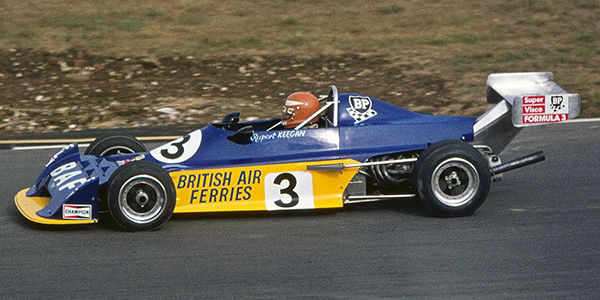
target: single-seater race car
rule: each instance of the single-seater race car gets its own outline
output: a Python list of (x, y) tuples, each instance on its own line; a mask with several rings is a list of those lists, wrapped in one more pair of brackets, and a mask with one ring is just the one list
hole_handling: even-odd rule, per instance
[[(302, 209), (335, 208), (358, 202), (417, 197), (435, 215), (443, 217), (471, 215), (482, 205), (487, 196), (492, 181), (504, 172), (544, 160), (542, 151), (503, 164), (498, 156), (523, 127), (564, 121), (577, 117), (580, 111), (580, 95), (568, 93), (554, 82), (552, 73), (508, 73), (489, 75), (487, 85), (487, 101), (497, 104), (480, 118), (427, 115), (412, 112), (367, 96), (356, 94), (339, 94), (335, 86), (318, 100), (317, 111), (303, 119), (272, 119), (239, 123), (239, 112), (226, 115), (221, 122), (209, 125), (150, 151), (134, 137), (124, 134), (111, 134), (98, 137), (81, 156), (77, 143), (70, 144), (52, 157), (32, 186), (19, 192), (15, 197), (16, 206), (28, 220), (45, 224), (68, 224), (97, 223), (100, 211), (108, 211), (116, 222), (126, 230), (134, 231), (159, 229), (174, 213), (295, 210)], [(287, 98), (285, 110), (291, 117), (300, 111), (300, 102)]]

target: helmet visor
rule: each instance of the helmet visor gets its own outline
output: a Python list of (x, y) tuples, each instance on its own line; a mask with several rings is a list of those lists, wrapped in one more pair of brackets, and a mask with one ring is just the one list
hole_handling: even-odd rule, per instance
[(284, 120), (288, 119), (292, 116), (294, 112), (294, 108), (289, 107), (285, 106), (283, 106), (283, 114), (282, 119)]

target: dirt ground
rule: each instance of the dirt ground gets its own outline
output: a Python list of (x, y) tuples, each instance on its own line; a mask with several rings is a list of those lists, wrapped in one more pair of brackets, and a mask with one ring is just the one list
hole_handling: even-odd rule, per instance
[(438, 73), (425, 71), (420, 61), (375, 55), (333, 55), (309, 57), (297, 57), (281, 55), (232, 56), (207, 58), (191, 57), (103, 57), (75, 50), (56, 54), (23, 49), (11, 49), (0, 53), (0, 133), (62, 132), (95, 129), (146, 127), (157, 128), (168, 125), (204, 124), (218, 120), (229, 111), (242, 111), (242, 120), (250, 120), (277, 117), (281, 116), (281, 107), (287, 95), (297, 91), (309, 91), (318, 95), (327, 94), (331, 85), (336, 85), (341, 93), (354, 92), (377, 98), (414, 111), (424, 111), (436, 114), (465, 115), (478, 116), (489, 108), (484, 99), (485, 86), (481, 87), (481, 99), (452, 99), (450, 84)]

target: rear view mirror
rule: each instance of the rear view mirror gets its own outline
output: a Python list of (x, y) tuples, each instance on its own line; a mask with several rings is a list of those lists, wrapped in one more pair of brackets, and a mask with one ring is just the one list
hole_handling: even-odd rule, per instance
[(238, 123), (240, 119), (240, 112), (238, 111), (234, 111), (236, 112), (231, 112), (225, 115), (222, 119), (221, 123), (225, 124), (229, 124)]
[(246, 144), (250, 142), (250, 138), (253, 136), (254, 132), (253, 128), (249, 125), (241, 128), (231, 135), (226, 138), (229, 139), (229, 140), (238, 144)]

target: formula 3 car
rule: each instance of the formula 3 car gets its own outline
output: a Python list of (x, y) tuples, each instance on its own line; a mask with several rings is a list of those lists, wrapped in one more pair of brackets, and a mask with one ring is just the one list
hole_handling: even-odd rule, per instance
[[(239, 123), (239, 113), (228, 114), (221, 122), (209, 125), (150, 151), (132, 136), (121, 134), (111, 134), (98, 137), (81, 156), (77, 143), (71, 144), (52, 157), (31, 188), (20, 191), (15, 197), (16, 206), (28, 220), (46, 224), (68, 224), (97, 223), (100, 211), (107, 210), (118, 224), (128, 231), (157, 230), (175, 213), (258, 211), (334, 208), (358, 202), (417, 197), (435, 215), (443, 217), (471, 215), (483, 204), (494, 178), (499, 178), (503, 172), (544, 160), (542, 151), (503, 164), (498, 156), (523, 127), (564, 121), (578, 116), (580, 109), (580, 95), (568, 93), (555, 83), (551, 73), (490, 74), (487, 85), (487, 101), (497, 105), (479, 118), (428, 115), (412, 112), (367, 96), (356, 94), (338, 94), (336, 87), (332, 87), (328, 95), (320, 98), (319, 109), (308, 119), (289, 130), (281, 129), (281, 118)], [(308, 126), (311, 119), (321, 122), (317, 129)]]

